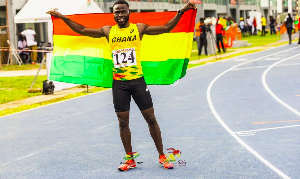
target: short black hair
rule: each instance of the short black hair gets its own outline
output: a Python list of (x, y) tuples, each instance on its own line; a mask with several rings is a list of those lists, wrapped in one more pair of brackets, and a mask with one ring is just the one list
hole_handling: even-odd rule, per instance
[(123, 0), (117, 0), (113, 5), (113, 7), (118, 4), (126, 4), (128, 7), (129, 9), (129, 5), (127, 1)]

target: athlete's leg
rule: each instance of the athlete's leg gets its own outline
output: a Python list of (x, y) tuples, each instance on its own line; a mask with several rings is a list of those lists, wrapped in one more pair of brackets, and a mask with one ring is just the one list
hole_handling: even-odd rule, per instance
[(156, 146), (157, 150), (159, 154), (159, 156), (164, 154), (163, 151), (163, 146), (161, 134), (160, 128), (157, 122), (156, 118), (154, 114), (154, 107), (147, 109), (141, 111), (144, 118), (148, 124), (150, 134), (152, 138), (153, 139)]
[(131, 138), (131, 133), (129, 127), (129, 113), (130, 107), (131, 95), (129, 90), (129, 86), (128, 82), (124, 81), (113, 80), (112, 93), (113, 91), (113, 100), (114, 106), (119, 123), (119, 128), (121, 140), (123, 144), (126, 153), (132, 153)]
[(126, 112), (116, 112), (118, 118), (119, 124), (119, 128), (121, 140), (122, 142), (126, 153), (132, 153), (131, 136), (131, 132), (129, 126), (129, 111), (124, 111)]
[(144, 118), (148, 124), (150, 134), (153, 139), (157, 149), (159, 155), (163, 155), (163, 147), (161, 133), (160, 129), (155, 117), (154, 113), (153, 104), (150, 92), (147, 86), (143, 77), (140, 78), (133, 81), (135, 82), (134, 87), (135, 90), (132, 92), (132, 96), (134, 100), (139, 108)]

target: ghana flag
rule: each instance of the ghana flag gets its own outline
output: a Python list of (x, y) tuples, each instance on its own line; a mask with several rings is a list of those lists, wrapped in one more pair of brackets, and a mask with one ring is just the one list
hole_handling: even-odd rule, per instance
[[(73, 31), (59, 18), (53, 18), (53, 37), (54, 45), (53, 54), (50, 71), (50, 80), (71, 83), (105, 87), (112, 87), (113, 69), (112, 53), (109, 45), (105, 37), (101, 38), (94, 38), (80, 35)], [(195, 22), (196, 10), (193, 9), (186, 11), (175, 28), (171, 32), (158, 35), (144, 35), (141, 44), (141, 61), (144, 77), (148, 85), (155, 84), (160, 85), (171, 84), (185, 75), (191, 52)], [(103, 13), (99, 14), (89, 14), (71, 15), (67, 17), (89, 28), (99, 28), (106, 25), (112, 26), (116, 24), (112, 13)], [(163, 25), (173, 18), (177, 12), (159, 12), (131, 13), (130, 18), (130, 23), (144, 23), (152, 26)]]

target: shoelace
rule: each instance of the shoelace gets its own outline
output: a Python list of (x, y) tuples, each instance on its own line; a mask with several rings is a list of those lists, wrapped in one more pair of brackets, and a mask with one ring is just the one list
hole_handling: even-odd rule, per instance
[(136, 152), (132, 152), (134, 153), (126, 154), (124, 158), (126, 161), (129, 160), (137, 158), (140, 154)]

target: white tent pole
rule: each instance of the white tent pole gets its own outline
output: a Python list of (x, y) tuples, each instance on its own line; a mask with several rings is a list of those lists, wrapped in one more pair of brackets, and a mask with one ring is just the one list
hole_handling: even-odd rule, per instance
[[(6, 1), (6, 24), (7, 26), (6, 31), (9, 42), (10, 41), (10, 37), (9, 26), (9, 11), (8, 4), (7, 0)], [(10, 60), (12, 66), (13, 64), (13, 60), (11, 59), (13, 59), (11, 54), (13, 53), (10, 51), (9, 52), (9, 57), (8, 62)], [(11, 48), (10, 44), (9, 45)]]
[(289, 12), (292, 16), (292, 0), (288, 0), (288, 14)]
[(282, 13), (282, 0), (277, 0), (277, 13)]
[(53, 41), (53, 26), (52, 21), (48, 21), (47, 24), (48, 30), (47, 34), (48, 32), (48, 43), (49, 41), (52, 45)]

